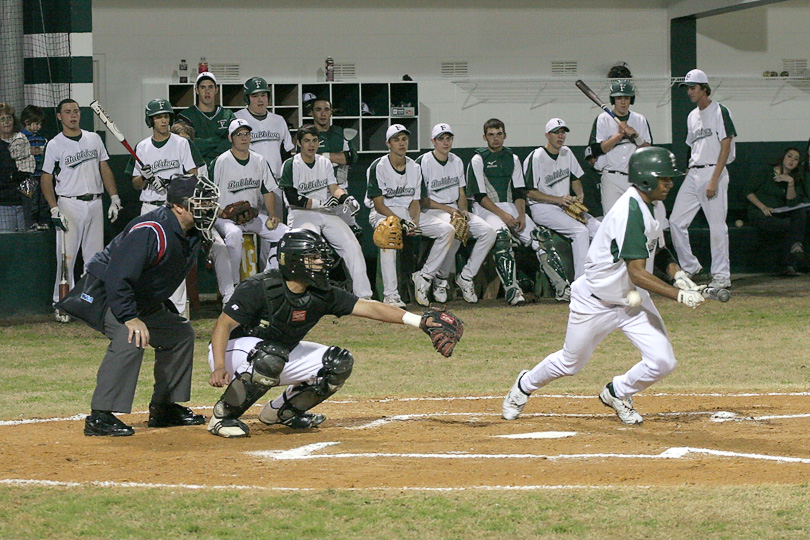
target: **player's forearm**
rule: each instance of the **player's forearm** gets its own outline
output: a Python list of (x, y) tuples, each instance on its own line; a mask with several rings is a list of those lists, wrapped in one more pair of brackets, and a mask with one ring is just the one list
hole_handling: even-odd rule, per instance
[(132, 177), (132, 181), (133, 187), (137, 190), (142, 190), (146, 187), (146, 183), (141, 176), (134, 176)]
[(381, 215), (386, 217), (395, 215), (393, 211), (385, 205), (383, 196), (379, 196), (372, 199), (375, 211)]
[(634, 265), (631, 260), (628, 264), (628, 271), (631, 281), (636, 287), (645, 289), (649, 292), (657, 294), (674, 300), (678, 300), (678, 289), (666, 283), (652, 274), (646, 271), (643, 264), (639, 265)]
[(103, 183), (106, 190), (111, 197), (117, 194), (117, 188), (114, 176), (109, 166), (106, 161), (99, 162), (99, 167)]
[(333, 164), (338, 165), (344, 165), (348, 164), (348, 159), (347, 161), (346, 153), (341, 151), (342, 152), (332, 152), (328, 153), (328, 158)]
[(220, 369), (225, 370), (225, 357), (227, 345), (232, 328), (223, 319), (224, 313), (218, 319), (212, 332), (211, 341), (211, 345), (214, 361), (214, 370)]
[(421, 213), (421, 209), (418, 199), (411, 202), (408, 209), (411, 219), (414, 223), (418, 225), (419, 219)]
[(397, 307), (372, 300), (359, 299), (356, 304), (351, 314), (357, 316), (370, 319), (388, 323), (399, 324), (403, 323), (403, 316), (407, 311)]
[(53, 182), (53, 178), (52, 174), (47, 173), (43, 172), (40, 178), (40, 185), (42, 193), (46, 200), (50, 208), (57, 206), (57, 201), (54, 188)]
[(581, 180), (577, 179), (571, 182), (572, 189), (576, 196), (580, 201), (584, 200), (584, 192)]

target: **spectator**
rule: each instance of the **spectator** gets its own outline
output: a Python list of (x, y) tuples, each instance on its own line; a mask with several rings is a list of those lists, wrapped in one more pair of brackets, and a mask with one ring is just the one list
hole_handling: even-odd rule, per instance
[(40, 184), (45, 147), (47, 143), (47, 139), (39, 133), (44, 121), (44, 112), (40, 107), (33, 105), (27, 105), (21, 113), (20, 120), (23, 126), (21, 133), (27, 137), (31, 148), (31, 154), (35, 160), (35, 168), (32, 176), (35, 186), (33, 197), (29, 199), (23, 199), (23, 205), (28, 229), (43, 230), (50, 230), (50, 217), (48, 204), (43, 195)]
[(783, 266), (782, 273), (787, 276), (799, 275), (797, 268), (804, 265), (805, 257), (803, 245), (807, 218), (807, 207), (788, 209), (800, 204), (809, 202), (810, 180), (807, 176), (801, 174), (800, 161), (800, 152), (797, 148), (789, 147), (782, 153), (778, 162), (756, 176), (749, 187), (746, 197), (750, 203), (748, 210), (748, 217), (751, 223), (765, 233), (781, 237), (781, 261)]
[(21, 231), (26, 230), (23, 208), (23, 196), (20, 190), (20, 183), (33, 173), (35, 165), (27, 138), (19, 132), (19, 123), (15, 116), (13, 107), (6, 103), (0, 103), (0, 231)]

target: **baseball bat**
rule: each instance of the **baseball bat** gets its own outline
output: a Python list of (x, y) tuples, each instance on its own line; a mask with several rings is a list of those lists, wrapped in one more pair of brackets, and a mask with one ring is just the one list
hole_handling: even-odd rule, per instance
[[(576, 87), (582, 91), (584, 95), (604, 111), (620, 125), (621, 121), (615, 114), (596, 94), (583, 80), (577, 80), (575, 83)], [(635, 142), (636, 136), (631, 139)]]
[[(61, 232), (62, 239), (61, 244), (61, 269), (60, 280), (58, 288), (58, 294), (60, 302), (66, 297), (70, 289), (68, 279), (68, 272), (67, 257), (65, 233)], [(61, 317), (65, 317), (66, 315), (63, 311), (59, 310), (58, 313)], [(60, 322), (66, 322), (68, 320), (62, 321), (60, 318)]]
[(702, 293), (705, 298), (710, 299), (717, 300), (724, 303), (729, 301), (731, 296), (730, 292), (726, 289), (718, 288), (712, 288), (706, 287)]
[(97, 100), (93, 100), (90, 104), (91, 109), (92, 109), (102, 122), (118, 141), (125, 147), (135, 160), (139, 163), (142, 168), (144, 164), (136, 154), (118, 127), (105, 111), (100, 105)]

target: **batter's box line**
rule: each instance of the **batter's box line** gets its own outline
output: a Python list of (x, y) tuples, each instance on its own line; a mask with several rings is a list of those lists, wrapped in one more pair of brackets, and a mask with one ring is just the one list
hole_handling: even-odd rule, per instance
[(320, 454), (314, 453), (323, 449), (340, 444), (339, 442), (321, 442), (287, 450), (248, 451), (246, 455), (277, 461), (286, 461), (328, 459), (377, 459), (382, 458), (405, 459), (518, 459), (547, 460), (551, 461), (566, 460), (608, 459), (682, 459), (692, 454), (732, 458), (738, 458), (785, 463), (810, 464), (810, 459), (785, 456), (773, 456), (761, 454), (745, 453), (690, 447), (671, 447), (658, 454), (619, 454), (607, 453), (550, 455), (534, 454), (475, 454), (459, 452), (443, 453), (338, 453)]

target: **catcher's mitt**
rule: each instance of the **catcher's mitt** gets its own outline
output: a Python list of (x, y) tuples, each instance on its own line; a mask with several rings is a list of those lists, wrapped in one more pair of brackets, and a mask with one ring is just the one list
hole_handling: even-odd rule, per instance
[(454, 213), (451, 218), (450, 223), (455, 228), (455, 238), (459, 240), (465, 247), (469, 238), (469, 224), (466, 217), (460, 213)]
[[(450, 357), (456, 345), (463, 335), (463, 322), (457, 317), (449, 311), (438, 308), (430, 308), (423, 314), (420, 324), (420, 328), (429, 335), (435, 349), (441, 354), (446, 357)], [(437, 323), (441, 326), (427, 326), (428, 321)]]
[(385, 249), (392, 249), (401, 250), (403, 247), (403, 231), (400, 218), (392, 215), (388, 217), (377, 225), (374, 232), (373, 237), (374, 244), (379, 247)]
[(578, 201), (575, 201), (564, 208), (565, 213), (571, 217), (584, 224), (587, 223), (587, 220), (583, 214), (587, 213), (588, 209), (585, 205)]
[(258, 216), (258, 210), (252, 207), (249, 202), (244, 200), (232, 203), (226, 206), (221, 213), (221, 217), (223, 218), (232, 220), (235, 224), (240, 225), (246, 224)]

